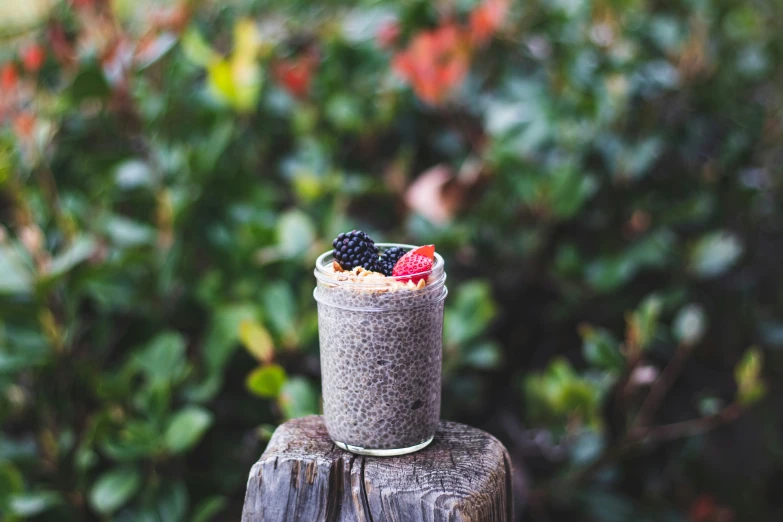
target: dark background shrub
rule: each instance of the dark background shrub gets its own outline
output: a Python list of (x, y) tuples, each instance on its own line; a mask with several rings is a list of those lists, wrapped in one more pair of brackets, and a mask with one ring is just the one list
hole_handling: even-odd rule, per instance
[(0, 520), (101, 520), (178, 522), (238, 519), (248, 470), (279, 421), (319, 411), (319, 369), (312, 264), (339, 232), (359, 227), (380, 241), (436, 244), (448, 263), (449, 282), (444, 349), (444, 417), (482, 427), (502, 438), (532, 491), (519, 515), (526, 520), (673, 521), (781, 520), (781, 426), (779, 382), (783, 336), (781, 169), (783, 162), (783, 14), (777, 2), (602, 0), (511, 3), (500, 1), (326, 3), (239, 1), (200, 4), (28, 0), (1, 10), (0, 130)]

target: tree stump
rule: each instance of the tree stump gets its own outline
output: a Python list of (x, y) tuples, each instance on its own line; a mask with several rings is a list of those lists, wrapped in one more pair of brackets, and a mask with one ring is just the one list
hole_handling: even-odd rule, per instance
[(452, 422), (442, 421), (432, 444), (419, 452), (398, 457), (364, 457), (341, 450), (331, 443), (321, 416), (311, 416), (286, 422), (276, 430), (266, 450), (250, 472), (241, 522), (401, 522), (438, 521), (512, 522), (511, 469), (507, 451), (497, 439), (480, 430)]

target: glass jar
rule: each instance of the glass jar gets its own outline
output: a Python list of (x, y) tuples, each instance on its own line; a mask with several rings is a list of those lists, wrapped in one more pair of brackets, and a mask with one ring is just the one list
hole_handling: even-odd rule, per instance
[[(438, 425), (440, 415), (443, 317), (444, 302), (447, 292), (443, 258), (436, 253), (432, 270), (426, 273), (396, 278), (336, 272), (332, 269), (333, 257), (331, 250), (317, 258), (315, 272), (317, 280), (314, 296), (317, 301), (325, 424), (331, 438), (340, 448), (363, 455), (388, 456), (410, 453), (426, 447), (432, 440)], [(398, 246), (408, 251), (415, 246), (398, 244), (378, 244), (379, 250)], [(413, 283), (421, 277), (426, 283)]]

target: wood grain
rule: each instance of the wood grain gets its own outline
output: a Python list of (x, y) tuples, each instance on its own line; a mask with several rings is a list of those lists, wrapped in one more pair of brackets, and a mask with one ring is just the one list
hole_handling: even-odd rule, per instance
[(432, 444), (423, 450), (410, 455), (388, 458), (358, 456), (339, 449), (330, 441), (320, 415), (288, 421), (277, 429), (261, 459), (252, 467), (246, 493), (242, 522), (289, 522), (296, 521), (319, 522), (456, 522), (465, 521), (488, 522), (508, 522), (512, 521), (511, 472), (508, 453), (499, 441), (481, 430), (443, 420)]

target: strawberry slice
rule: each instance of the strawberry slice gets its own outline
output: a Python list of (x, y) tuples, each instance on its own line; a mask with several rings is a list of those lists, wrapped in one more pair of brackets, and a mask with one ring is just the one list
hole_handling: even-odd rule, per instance
[(415, 285), (422, 279), (426, 280), (433, 266), (435, 249), (434, 245), (426, 245), (410, 251), (403, 255), (394, 266), (392, 275), (398, 278), (402, 282), (412, 281)]

